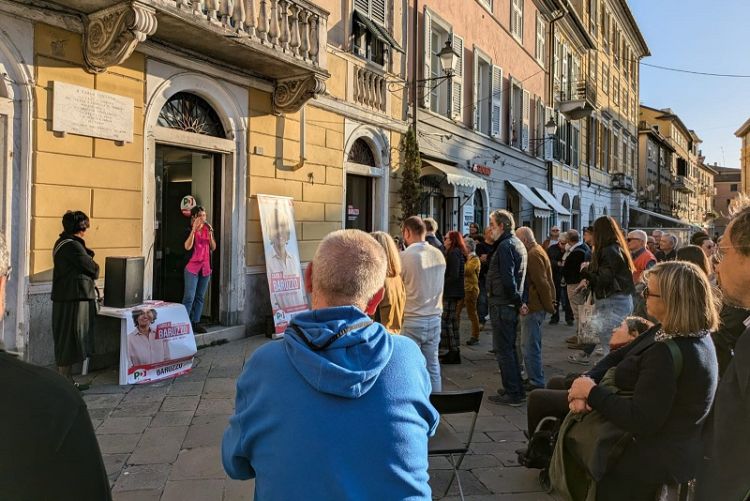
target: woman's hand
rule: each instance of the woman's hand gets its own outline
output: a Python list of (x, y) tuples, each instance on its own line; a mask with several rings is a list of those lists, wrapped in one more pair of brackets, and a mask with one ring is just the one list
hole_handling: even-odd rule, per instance
[(203, 224), (203, 222), (201, 218), (197, 218), (193, 221), (192, 226), (192, 231), (195, 232), (199, 231)]
[(582, 290), (587, 286), (588, 286), (588, 281), (584, 279), (579, 284), (575, 289), (575, 292), (578, 292)]
[(581, 376), (574, 381), (568, 393), (568, 401), (570, 402), (576, 399), (587, 399), (591, 390), (597, 384), (590, 377), (586, 376)]

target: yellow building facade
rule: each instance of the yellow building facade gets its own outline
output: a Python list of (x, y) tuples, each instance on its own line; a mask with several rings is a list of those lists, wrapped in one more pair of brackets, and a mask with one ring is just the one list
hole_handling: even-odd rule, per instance
[[(52, 363), (52, 340), (50, 335), (52, 251), (65, 210), (84, 210), (92, 220), (85, 239), (103, 270), (107, 256), (144, 256), (144, 297), (180, 301), (178, 248), (187, 223), (177, 207), (182, 196), (190, 193), (205, 207), (219, 240), (205, 320), (214, 326), (205, 341), (267, 332), (270, 312), (257, 194), (292, 197), (301, 262), (310, 262), (320, 240), (332, 231), (347, 227), (395, 232), (398, 228), (398, 181), (392, 178), (399, 165), (399, 145), (406, 129), (404, 91), (405, 63), (402, 46), (405, 28), (401, 2), (354, 0), (344, 7), (332, 0), (317, 2), (258, 0), (242, 3), (244, 8), (213, 10), (203, 2), (59, 2), (61, 9), (0, 3), (0, 21), (14, 37), (0, 37), (0, 63), (8, 77), (0, 94), (0, 130), (11, 154), (5, 158), (4, 230), (12, 246), (13, 270), (20, 270), (10, 285), (9, 304), (15, 329), (6, 329), (4, 344), (35, 363)], [(81, 133), (55, 130), (55, 85), (60, 99), (65, 84), (82, 94), (115, 99), (125, 98), (132, 115), (132, 140), (106, 139), (106, 132)], [(102, 38), (94, 27), (108, 21), (113, 36)]]
[(750, 118), (735, 132), (735, 136), (739, 138), (741, 142), (740, 151), (740, 162), (741, 178), (740, 187), (742, 192), (746, 193), (750, 193)]

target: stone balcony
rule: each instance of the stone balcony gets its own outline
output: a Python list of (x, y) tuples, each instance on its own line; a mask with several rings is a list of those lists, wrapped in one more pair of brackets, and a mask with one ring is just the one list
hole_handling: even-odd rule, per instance
[(674, 179), (673, 189), (680, 192), (687, 193), (694, 193), (695, 189), (694, 188), (693, 182), (689, 180), (686, 176), (678, 175)]
[(559, 89), (557, 93), (558, 109), (568, 120), (577, 120), (588, 117), (596, 108), (596, 87), (590, 80), (580, 79), (570, 84), (566, 89)]
[(350, 100), (367, 109), (379, 113), (387, 113), (389, 99), (388, 84), (385, 73), (383, 69), (375, 65), (362, 62), (361, 64), (357, 63), (351, 63), (352, 78), (351, 93)]
[(280, 112), (295, 112), (308, 100), (325, 92), (325, 81), (329, 76), (326, 59), (328, 12), (306, 0), (52, 0), (57, 4), (82, 13), (84, 21), (84, 57), (89, 71), (97, 73), (126, 60), (139, 44), (147, 40), (196, 55), (200, 58), (234, 66), (248, 73), (273, 82), (275, 88), (273, 98), (274, 108)]

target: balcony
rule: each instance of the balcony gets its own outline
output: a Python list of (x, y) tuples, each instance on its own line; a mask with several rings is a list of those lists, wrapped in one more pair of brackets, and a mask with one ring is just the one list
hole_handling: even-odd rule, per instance
[(625, 174), (621, 172), (611, 174), (611, 186), (613, 190), (620, 190), (628, 192), (633, 192), (634, 190), (632, 177)]
[(295, 112), (308, 100), (325, 92), (325, 81), (329, 76), (326, 59), (328, 12), (305, 0), (51, 0), (68, 10), (76, 10), (84, 14), (84, 58), (89, 71), (99, 73), (126, 60), (139, 44), (148, 39), (209, 60), (231, 65), (259, 77), (272, 81), (274, 85), (273, 103), (277, 112)]
[(596, 85), (590, 80), (581, 79), (560, 90), (557, 94), (558, 98), (558, 109), (568, 120), (578, 120), (590, 116), (596, 106)]
[(677, 175), (674, 180), (673, 189), (680, 192), (685, 193), (694, 193), (693, 184), (686, 176)]
[(353, 76), (352, 80), (351, 97), (352, 101), (369, 110), (381, 113), (386, 113), (388, 100), (387, 83), (384, 70), (367, 65), (363, 66), (352, 63)]

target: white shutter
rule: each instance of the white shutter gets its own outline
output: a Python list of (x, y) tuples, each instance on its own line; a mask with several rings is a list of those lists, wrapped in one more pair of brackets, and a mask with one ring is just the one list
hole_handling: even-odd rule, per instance
[(371, 6), (371, 10), (370, 15), (373, 20), (377, 21), (385, 26), (386, 8), (386, 4), (385, 0), (370, 0)]
[[(431, 46), (432, 40), (431, 15), (429, 11), (425, 9), (424, 14), (424, 33), (423, 56), (424, 66), (422, 79), (427, 79), (431, 78), (432, 48)], [(431, 93), (429, 85), (423, 85), (423, 106), (430, 109)]]
[[(553, 159), (554, 144), (555, 142), (554, 138), (545, 137), (544, 146), (544, 161), (552, 161)], [(552, 117), (552, 108), (546, 106), (545, 110), (545, 114), (544, 123), (547, 124)]]
[(480, 90), (479, 57), (475, 45), (473, 54), (474, 66), (473, 72), (474, 84), (473, 99), (474, 121), (473, 129), (478, 131), (480, 128)]
[(463, 96), (464, 55), (464, 45), (463, 38), (452, 33), (452, 43), (453, 49), (458, 55), (454, 71), (454, 75), (452, 79), (451, 100), (451, 116), (453, 120), (461, 121), (463, 118), (463, 105), (464, 101)]
[(503, 90), (503, 73), (502, 68), (494, 65), (491, 67), (490, 112), (491, 120), (490, 135), (495, 138), (501, 138), (502, 128), (502, 118), (503, 112), (502, 108)]
[(563, 44), (561, 54), (562, 52), (562, 72), (561, 87), (563, 95), (563, 100), (570, 99), (569, 90), (569, 78), (568, 70), (569, 72), (568, 57), (568, 47)]
[(370, 4), (370, 0), (354, 0), (354, 6), (364, 14), (365, 14), (369, 16), (370, 12), (369, 7)]
[(530, 94), (527, 90), (523, 90), (522, 98), (523, 100), (522, 114), (521, 145), (522, 150), (528, 151), (529, 147), (530, 119)]

